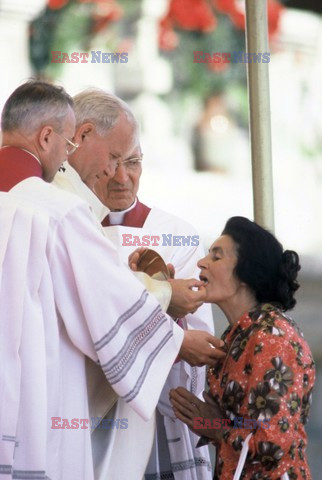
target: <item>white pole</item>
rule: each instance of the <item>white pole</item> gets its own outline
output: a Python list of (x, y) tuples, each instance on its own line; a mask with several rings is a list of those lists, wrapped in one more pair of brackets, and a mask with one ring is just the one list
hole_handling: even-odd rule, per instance
[[(248, 83), (250, 118), (250, 128), (252, 163), (253, 181), (254, 209), (254, 217), (256, 222), (274, 232), (274, 213), (272, 167), (271, 129), (270, 112), (269, 77), (269, 63), (255, 63), (253, 59), (252, 62), (247, 64), (248, 74)], [(246, 45), (247, 53), (262, 53), (269, 52), (268, 48), (267, 7), (267, 0), (246, 0)]]

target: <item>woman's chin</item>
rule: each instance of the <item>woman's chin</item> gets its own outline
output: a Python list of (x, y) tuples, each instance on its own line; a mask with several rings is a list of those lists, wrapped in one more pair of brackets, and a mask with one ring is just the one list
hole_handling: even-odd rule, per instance
[(213, 296), (211, 294), (211, 289), (209, 288), (209, 284), (206, 284), (204, 287), (206, 292), (206, 296), (205, 303), (213, 303)]

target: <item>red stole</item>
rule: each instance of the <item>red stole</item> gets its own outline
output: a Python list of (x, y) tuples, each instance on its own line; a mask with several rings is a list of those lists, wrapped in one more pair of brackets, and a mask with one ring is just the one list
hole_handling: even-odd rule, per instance
[(17, 147), (8, 146), (0, 149), (0, 191), (8, 191), (24, 179), (35, 176), (42, 178), (42, 167), (33, 155)]
[[(125, 214), (121, 225), (126, 226), (133, 227), (142, 228), (151, 209), (142, 203), (138, 199), (136, 205), (132, 210), (131, 210), (126, 213)], [(107, 227), (112, 226), (109, 221), (109, 217), (108, 214), (102, 222), (102, 226)]]

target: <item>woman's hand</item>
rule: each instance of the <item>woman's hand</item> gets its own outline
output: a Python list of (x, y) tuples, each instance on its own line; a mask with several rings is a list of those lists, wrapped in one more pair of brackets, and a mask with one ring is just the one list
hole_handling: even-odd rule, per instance
[(179, 387), (170, 391), (170, 401), (173, 407), (174, 413), (176, 417), (187, 425), (192, 431), (198, 435), (207, 437), (217, 443), (221, 442), (224, 432), (228, 429), (229, 421), (226, 421), (223, 414), (220, 409), (209, 394), (207, 392), (203, 392), (204, 402), (183, 387)]

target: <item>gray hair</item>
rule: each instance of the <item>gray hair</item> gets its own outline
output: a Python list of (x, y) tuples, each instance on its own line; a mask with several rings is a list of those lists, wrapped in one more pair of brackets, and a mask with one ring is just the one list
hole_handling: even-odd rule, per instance
[(3, 131), (23, 130), (28, 134), (47, 124), (52, 125), (58, 132), (62, 131), (62, 124), (68, 112), (68, 107), (73, 107), (73, 101), (63, 88), (43, 81), (34, 80), (30, 80), (17, 88), (10, 96), (6, 102), (3, 109), (1, 119), (1, 127)]
[(86, 122), (90, 122), (95, 126), (97, 133), (101, 136), (105, 136), (111, 128), (113, 128), (117, 122), (120, 115), (122, 114), (126, 115), (127, 119), (133, 124), (135, 128), (138, 128), (138, 124), (129, 106), (121, 99), (114, 95), (97, 88), (88, 88), (73, 97), (74, 103), (74, 108), (76, 119), (76, 126), (78, 127)]

